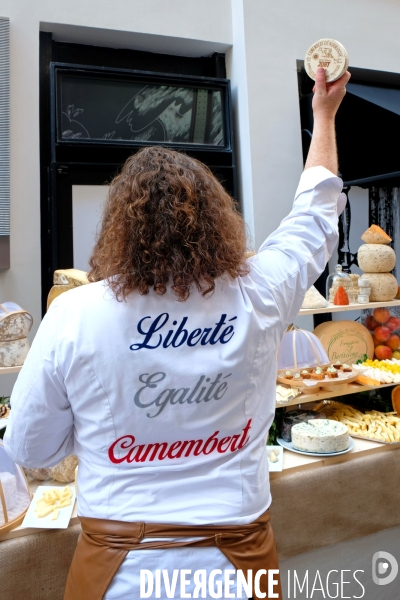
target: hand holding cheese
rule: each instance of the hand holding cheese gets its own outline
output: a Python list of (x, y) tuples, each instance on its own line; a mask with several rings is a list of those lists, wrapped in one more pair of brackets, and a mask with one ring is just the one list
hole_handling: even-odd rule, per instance
[(314, 122), (313, 135), (305, 167), (305, 169), (317, 166), (323, 166), (336, 175), (338, 171), (338, 166), (334, 119), (341, 102), (346, 92), (345, 87), (350, 78), (350, 73), (346, 72), (342, 77), (333, 83), (327, 85), (326, 80), (325, 72), (323, 68), (317, 68), (316, 81), (314, 89), (314, 96), (312, 105), (314, 116)]
[(351, 76), (349, 72), (344, 73), (338, 80), (332, 83), (327, 83), (325, 70), (322, 68), (318, 68), (316, 75), (315, 85), (313, 89), (314, 93), (314, 96), (312, 104), (314, 116), (314, 120), (324, 120), (326, 119), (333, 120), (340, 105), (346, 93), (346, 85), (350, 79)]

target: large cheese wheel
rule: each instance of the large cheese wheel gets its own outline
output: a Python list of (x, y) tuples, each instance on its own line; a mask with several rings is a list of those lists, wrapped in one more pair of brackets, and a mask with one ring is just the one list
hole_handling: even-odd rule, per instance
[(394, 251), (390, 246), (382, 244), (364, 244), (358, 248), (358, 262), (359, 266), (364, 272), (373, 273), (387, 273), (393, 270), (396, 263), (396, 256)]
[(365, 272), (360, 279), (365, 278), (369, 280), (371, 289), (370, 298), (369, 298), (371, 302), (383, 302), (392, 300), (397, 296), (398, 284), (396, 278), (390, 273), (375, 273)]
[(47, 310), (48, 310), (52, 302), (60, 295), (65, 292), (75, 288), (76, 286), (72, 284), (68, 284), (64, 285), (55, 285), (50, 289), (47, 300)]
[(368, 358), (372, 359), (374, 354), (374, 345), (372, 337), (367, 328), (357, 322), (348, 320), (342, 321), (336, 321), (326, 322), (316, 327), (313, 333), (319, 338), (331, 362), (339, 361), (342, 363), (352, 364), (363, 359), (365, 353)]
[(23, 312), (16, 312), (6, 316), (5, 318), (0, 321), (0, 342), (26, 338), (31, 328), (33, 320), (31, 315)]

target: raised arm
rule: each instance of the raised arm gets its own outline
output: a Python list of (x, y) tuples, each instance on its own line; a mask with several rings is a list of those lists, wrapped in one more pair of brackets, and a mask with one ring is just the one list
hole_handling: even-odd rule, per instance
[(335, 130), (335, 115), (346, 92), (345, 87), (350, 78), (350, 72), (345, 73), (340, 79), (335, 82), (327, 84), (325, 78), (325, 70), (322, 68), (317, 68), (316, 80), (314, 88), (314, 96), (312, 104), (314, 117), (314, 123), (312, 140), (306, 162), (305, 169), (318, 166), (322, 166), (326, 168), (336, 175), (338, 172), (338, 163)]
[(345, 86), (350, 77), (349, 72), (332, 84), (326, 84), (324, 69), (318, 69), (313, 101), (314, 121), (313, 137), (304, 171), (301, 177), (291, 212), (261, 246), (257, 255), (250, 259), (251, 277), (258, 285), (260, 297), (272, 295), (279, 310), (281, 331), (295, 319), (303, 301), (305, 293), (323, 271), (336, 245), (338, 238), (338, 217), (345, 205), (346, 195), (341, 193), (343, 181), (337, 176), (338, 166), (335, 133), (335, 115), (345, 94)]

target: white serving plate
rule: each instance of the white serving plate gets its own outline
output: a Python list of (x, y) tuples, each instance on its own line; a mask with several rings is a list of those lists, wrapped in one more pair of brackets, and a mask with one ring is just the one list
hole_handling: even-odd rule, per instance
[(335, 456), (343, 454), (348, 452), (352, 450), (355, 445), (354, 441), (350, 436), (349, 441), (349, 445), (347, 449), (339, 452), (325, 453), (320, 453), (304, 451), (294, 448), (292, 442), (288, 442), (280, 438), (276, 438), (279, 445), (286, 449), (296, 453), (318, 457)]
[[(269, 472), (275, 472), (282, 471), (283, 467), (283, 448), (279, 445), (268, 445), (266, 446), (267, 450), (267, 456), (268, 462)], [(274, 463), (269, 461), (269, 455), (272, 450), (277, 454), (278, 460), (278, 461)]]
[[(29, 507), (21, 526), (23, 528), (40, 528), (61, 529), (65, 529), (68, 527), (75, 503), (76, 495), (74, 484), (65, 484), (50, 486), (39, 486), (36, 491), (33, 499)], [(61, 508), (57, 520), (51, 520), (51, 514), (41, 518), (37, 517), (35, 511), (36, 504), (38, 500), (42, 495), (44, 491), (49, 491), (56, 487), (62, 490), (62, 489), (68, 486), (72, 492), (71, 505)]]

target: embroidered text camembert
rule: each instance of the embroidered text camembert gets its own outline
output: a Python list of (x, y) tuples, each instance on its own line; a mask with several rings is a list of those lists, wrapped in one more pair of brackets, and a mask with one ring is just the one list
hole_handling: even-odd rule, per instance
[(249, 442), (250, 436), (247, 435), (251, 427), (252, 420), (250, 418), (240, 434), (218, 438), (219, 430), (215, 431), (207, 440), (202, 439), (178, 441), (171, 443), (166, 442), (135, 445), (136, 438), (131, 435), (126, 435), (119, 438), (110, 446), (108, 453), (110, 461), (115, 464), (125, 463), (142, 463), (147, 461), (152, 462), (156, 459), (161, 460), (187, 458), (192, 455), (193, 456), (208, 455), (215, 451), (221, 454), (228, 452), (234, 452), (240, 449)]

